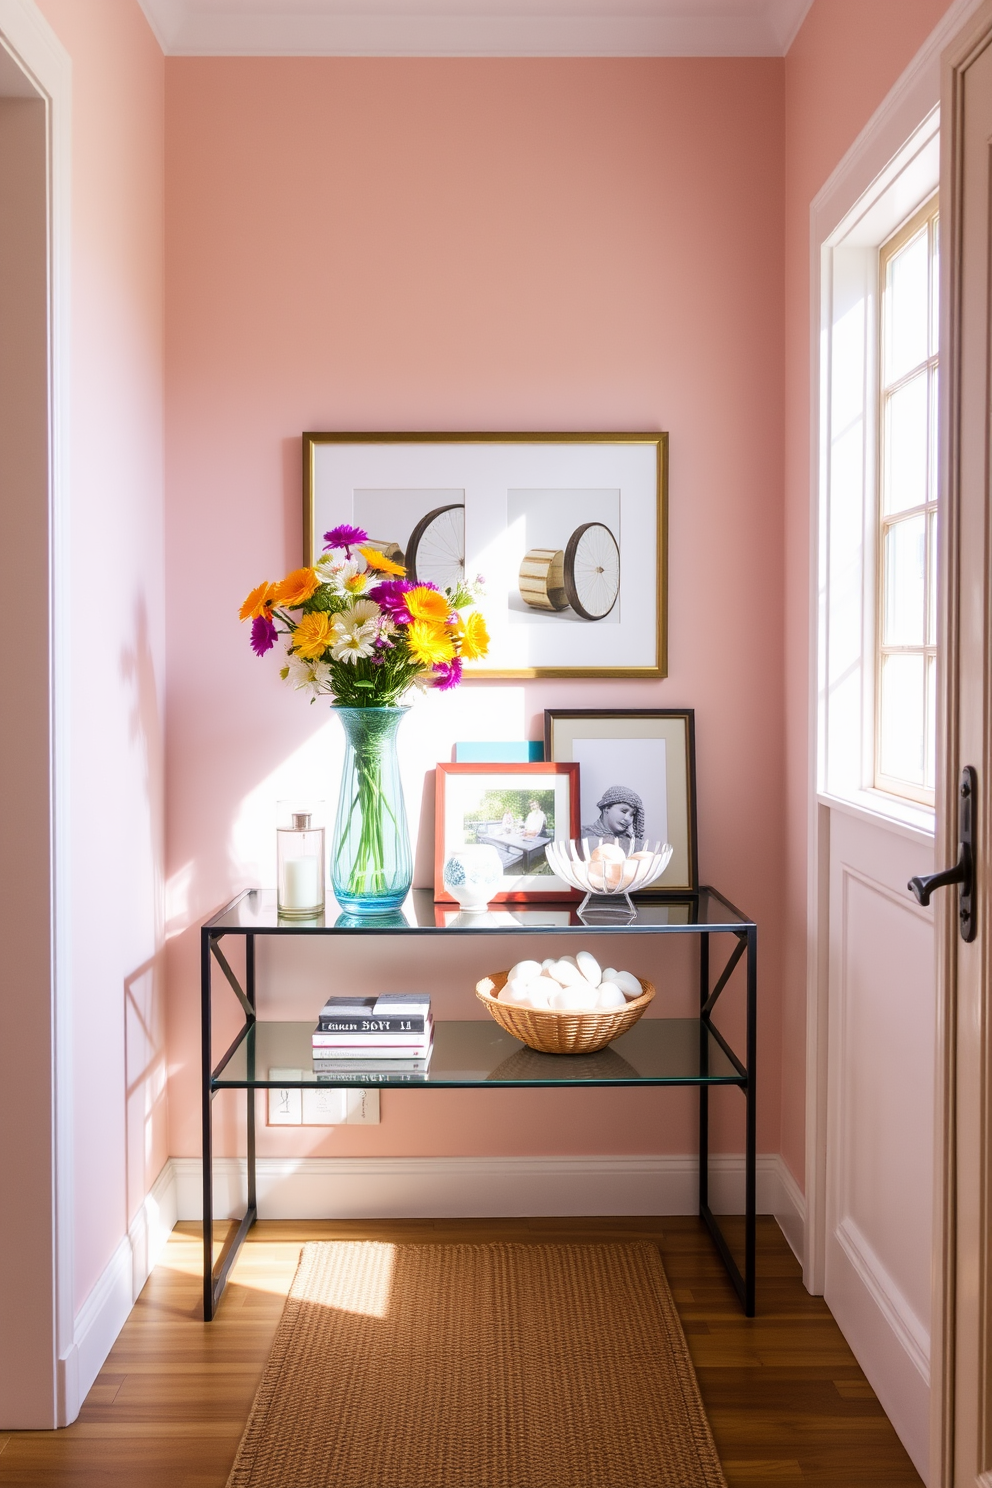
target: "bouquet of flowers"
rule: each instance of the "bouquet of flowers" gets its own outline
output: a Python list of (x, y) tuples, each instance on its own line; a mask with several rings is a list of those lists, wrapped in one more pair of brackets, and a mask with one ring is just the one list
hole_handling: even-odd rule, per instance
[(325, 550), (314, 566), (295, 570), (279, 583), (262, 583), (249, 594), (240, 610), (240, 620), (251, 620), (251, 647), (259, 657), (272, 649), (281, 633), (289, 638), (287, 660), (280, 673), (295, 689), (309, 693), (312, 701), (322, 694), (332, 695), (341, 707), (385, 707), (398, 705), (411, 686), (447, 690), (461, 682), (463, 660), (474, 661), (486, 656), (489, 638), (484, 619), (476, 607), (482, 581), (442, 590), (432, 583), (407, 581), (404, 568), (384, 556), (361, 528), (343, 524), (324, 534)]
[(463, 660), (474, 661), (487, 655), (489, 638), (484, 618), (476, 607), (482, 580), (442, 590), (432, 583), (408, 581), (403, 567), (387, 558), (358, 526), (341, 525), (324, 534), (325, 551), (313, 566), (297, 569), (279, 583), (261, 583), (242, 604), (239, 618), (251, 621), (251, 646), (259, 657), (270, 652), (281, 634), (289, 639), (281, 677), (314, 700), (321, 695), (333, 696), (348, 741), (334, 833), (331, 870), (335, 893), (343, 910), (361, 913), (386, 913), (403, 901), (412, 880), (412, 860), (394, 743), (403, 698), (412, 686), (445, 691), (461, 682)]

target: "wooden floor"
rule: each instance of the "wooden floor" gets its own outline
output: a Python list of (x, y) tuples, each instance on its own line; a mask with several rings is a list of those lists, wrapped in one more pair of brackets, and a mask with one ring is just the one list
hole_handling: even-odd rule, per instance
[(223, 1488), (299, 1255), (301, 1241), (316, 1238), (371, 1238), (402, 1242), (654, 1239), (659, 1245), (692, 1351), (703, 1395), (730, 1488), (780, 1488), (791, 1483), (848, 1488), (920, 1485), (918, 1477), (822, 1300), (805, 1293), (797, 1264), (773, 1220), (759, 1220), (758, 1317), (744, 1319), (708, 1237), (695, 1218), (574, 1220), (333, 1222), (262, 1222), (251, 1232), (213, 1324), (201, 1323), (199, 1238), (196, 1225), (179, 1225), (75, 1422), (64, 1431), (0, 1434), (0, 1485), (37, 1488)]

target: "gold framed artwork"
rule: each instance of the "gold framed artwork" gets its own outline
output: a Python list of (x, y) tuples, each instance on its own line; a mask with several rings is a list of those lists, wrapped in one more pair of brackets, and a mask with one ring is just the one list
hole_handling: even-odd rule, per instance
[(579, 677), (656, 678), (667, 675), (667, 517), (668, 435), (663, 433), (325, 433), (303, 435), (304, 513), (304, 563), (309, 566), (321, 552), (324, 532), (344, 522), (359, 527), (413, 578), (445, 588), (463, 578), (483, 580), (482, 607), (492, 639), (485, 664), (465, 669), (467, 678)]
[(579, 765), (579, 836), (626, 842), (632, 848), (634, 838), (672, 843), (673, 856), (662, 874), (644, 888), (643, 893), (695, 893), (698, 887), (695, 772), (694, 712), (690, 709), (651, 710), (599, 709), (545, 709), (545, 760)]

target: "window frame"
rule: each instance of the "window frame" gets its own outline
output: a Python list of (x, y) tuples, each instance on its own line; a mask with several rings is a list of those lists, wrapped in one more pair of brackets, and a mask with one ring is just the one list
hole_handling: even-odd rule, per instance
[[(932, 443), (935, 437), (935, 377), (939, 375), (939, 349), (929, 335), (935, 313), (934, 238), (939, 252), (939, 190), (932, 193), (878, 248), (876, 351), (874, 360), (877, 382), (874, 501), (874, 642), (872, 663), (874, 690), (872, 731), (873, 787), (881, 793), (934, 809), (935, 789), (926, 785), (928, 762), (932, 771), (935, 762), (927, 756), (934, 746), (931, 693), (927, 680), (928, 666), (937, 664), (936, 617), (931, 615), (933, 592), (931, 568), (936, 556), (930, 539), (930, 525), (938, 520), (936, 465)], [(927, 231), (927, 283), (928, 353), (926, 359), (887, 385), (884, 366), (885, 288), (888, 265), (920, 232)], [(884, 486), (886, 471), (886, 404), (894, 391), (925, 369), (927, 378), (926, 499), (922, 505), (886, 517), (884, 509)], [(882, 678), (885, 656), (901, 654), (924, 656), (924, 782), (922, 786), (885, 773), (882, 767)], [(886, 563), (885, 539), (888, 528), (916, 514), (924, 515), (924, 644), (917, 646), (896, 645), (885, 641)]]
[(825, 186), (811, 208), (812, 418), (815, 433), (811, 442), (810, 665), (815, 684), (810, 693), (810, 771), (815, 809), (840, 807), (873, 822), (883, 821), (917, 841), (934, 838), (934, 808), (875, 787), (876, 463), (878, 408), (878, 264), (880, 247), (936, 193), (940, 172), (940, 106), (936, 105), (907, 133), (899, 123), (885, 131), (894, 151), (885, 165), (853, 168)]

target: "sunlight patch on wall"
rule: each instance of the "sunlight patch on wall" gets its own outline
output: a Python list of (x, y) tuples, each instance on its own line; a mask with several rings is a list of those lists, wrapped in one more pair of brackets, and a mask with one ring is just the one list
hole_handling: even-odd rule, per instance
[[(415, 886), (431, 886), (433, 879), (433, 772), (438, 761), (450, 761), (456, 740), (517, 740), (527, 737), (524, 687), (488, 687), (467, 683), (453, 692), (414, 696), (398, 737), (401, 772), (415, 866)], [(276, 886), (275, 836), (279, 801), (290, 799), (313, 805), (323, 802), (324, 821), (330, 839), (344, 754), (344, 734), (331, 709), (327, 722), (242, 799), (230, 833), (229, 854), (232, 882), (266, 888)], [(314, 708), (328, 708), (326, 701), (317, 701)], [(301, 696), (301, 708), (308, 706)]]

